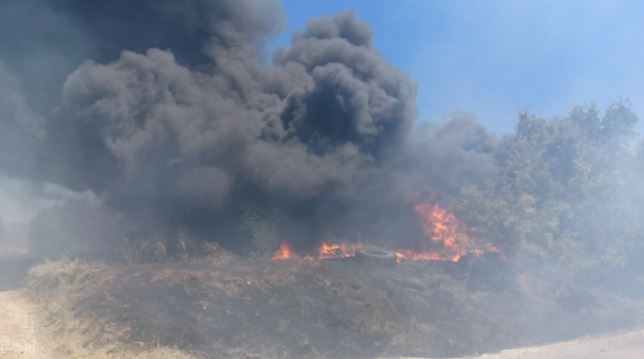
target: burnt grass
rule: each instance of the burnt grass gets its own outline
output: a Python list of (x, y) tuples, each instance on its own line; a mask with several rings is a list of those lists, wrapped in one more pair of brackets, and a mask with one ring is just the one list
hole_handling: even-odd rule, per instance
[[(121, 342), (174, 347), (209, 358), (371, 358), (379, 356), (455, 356), (497, 351), (506, 348), (557, 341), (624, 328), (641, 323), (642, 306), (639, 300), (586, 286), (565, 286), (544, 282), (536, 276), (511, 276), (501, 262), (480, 260), (459, 263), (407, 262), (392, 266), (343, 260), (274, 262), (264, 258), (234, 258), (223, 265), (206, 260), (134, 265), (103, 265), (90, 271), (83, 269), (48, 275), (32, 275), (28, 281), (28, 293), (46, 304), (63, 301), (72, 318), (95, 321), (94, 326), (120, 329), (116, 335)], [(101, 329), (84, 343), (89, 346), (102, 344)], [(62, 337), (74, 328), (61, 328), (56, 333)], [(50, 325), (55, 325), (57, 313), (51, 313)]]

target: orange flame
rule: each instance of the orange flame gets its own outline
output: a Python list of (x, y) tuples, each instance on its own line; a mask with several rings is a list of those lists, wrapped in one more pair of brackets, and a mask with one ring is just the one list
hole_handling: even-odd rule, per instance
[[(455, 215), (439, 205), (431, 202), (431, 195), (426, 202), (416, 203), (413, 207), (414, 211), (420, 221), (424, 236), (432, 242), (421, 243), (421, 250), (403, 249), (397, 249), (393, 251), (398, 262), (407, 261), (445, 261), (458, 262), (463, 257), (469, 254), (479, 257), (487, 252), (498, 252), (498, 248), (488, 245), (485, 249), (468, 234), (472, 231), (463, 225)], [(301, 256), (292, 249), (287, 241), (283, 241), (272, 257), (273, 260), (288, 260), (299, 258), (306, 260), (319, 259), (349, 258), (354, 256), (357, 250), (368, 248), (373, 249), (379, 249), (371, 245), (367, 247), (361, 244), (351, 243), (338, 243), (322, 242), (317, 251), (316, 255), (305, 254)], [(430, 243), (440, 244), (435, 248), (428, 248)]]
[(414, 211), (421, 221), (423, 232), (426, 238), (442, 244), (444, 253), (444, 259), (454, 261), (458, 261), (460, 258), (468, 253), (468, 248), (472, 246), (473, 241), (467, 233), (468, 231), (460, 222), (456, 216), (439, 205), (430, 203), (419, 203), (414, 206)]
[[(298, 259), (309, 260), (318, 259), (322, 260), (329, 259), (333, 259), (350, 258), (355, 256), (356, 251), (367, 248), (379, 250), (384, 250), (374, 246), (364, 246), (359, 244), (345, 243), (333, 243), (323, 242), (318, 249), (316, 256), (305, 254), (301, 255), (295, 252), (285, 240), (274, 253), (272, 257), (273, 260), (284, 261)], [(457, 254), (451, 256), (437, 251), (427, 251), (423, 250), (419, 251), (408, 249), (399, 249), (394, 252), (397, 262), (410, 261), (448, 261), (457, 262), (461, 259), (461, 255)], [(477, 250), (476, 254), (480, 253)]]
[(360, 249), (361, 245), (347, 243), (331, 244), (324, 242), (320, 245), (318, 250), (319, 256), (317, 257), (321, 259), (340, 258), (345, 258), (354, 257), (356, 250)]
[(279, 248), (275, 251), (272, 257), (272, 260), (278, 260), (282, 261), (289, 260), (293, 259), (295, 257), (295, 253), (291, 248), (288, 242), (286, 241), (282, 241)]

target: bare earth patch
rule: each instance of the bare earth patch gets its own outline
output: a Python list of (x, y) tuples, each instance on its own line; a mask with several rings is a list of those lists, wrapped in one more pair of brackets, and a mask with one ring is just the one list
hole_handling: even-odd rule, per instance
[[(542, 346), (519, 348), (508, 350), (493, 354), (486, 354), (479, 356), (464, 357), (459, 359), (612, 359), (616, 358), (623, 359), (639, 359), (644, 358), (644, 330), (638, 330), (607, 336), (587, 338)], [(416, 358), (409, 357), (405, 358), (394, 358), (397, 359), (428, 359), (426, 358)]]
[(497, 354), (485, 355), (480, 358), (489, 359), (535, 359), (539, 358), (558, 359), (585, 359), (589, 358), (598, 359), (608, 359), (612, 358), (631, 359), (637, 359), (644, 358), (644, 330), (640, 330), (621, 334), (598, 338), (590, 338), (532, 348), (522, 348), (505, 351)]
[(17, 291), (8, 291), (4, 292), (0, 292), (0, 330), (0, 358), (7, 359), (42, 359), (49, 358), (40, 344), (36, 334), (36, 324), (32, 305)]

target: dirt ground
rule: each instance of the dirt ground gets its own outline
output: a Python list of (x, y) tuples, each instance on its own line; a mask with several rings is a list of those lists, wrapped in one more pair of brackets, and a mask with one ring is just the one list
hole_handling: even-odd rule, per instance
[(0, 358), (5, 359), (45, 359), (49, 358), (40, 344), (36, 334), (37, 325), (34, 316), (33, 308), (27, 300), (17, 291), (5, 291), (0, 293)]
[[(476, 356), (464, 357), (459, 359), (577, 359), (639, 359), (644, 358), (644, 330), (639, 330), (601, 337), (587, 338), (577, 340), (535, 347), (521, 348), (503, 351), (499, 353)], [(395, 358), (398, 359), (426, 359), (424, 358)]]

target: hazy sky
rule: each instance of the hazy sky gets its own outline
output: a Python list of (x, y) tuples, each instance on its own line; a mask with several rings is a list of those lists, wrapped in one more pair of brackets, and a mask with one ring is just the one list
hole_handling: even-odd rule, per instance
[[(388, 60), (411, 75), (418, 84), (419, 119), (437, 120), (457, 109), (473, 112), (494, 131), (503, 132), (512, 130), (517, 112), (527, 110), (542, 116), (565, 114), (572, 105), (594, 102), (602, 109), (609, 103), (622, 98), (630, 99), (638, 115), (644, 119), (644, 1), (603, 0), (566, 1), (552, 0), (490, 0), (486, 1), (464, 0), (282, 0), (286, 16), (285, 30), (277, 40), (277, 44), (287, 44), (293, 30), (302, 28), (310, 17), (331, 14), (351, 8), (374, 29), (376, 45)], [(644, 133), (644, 126), (640, 125), (640, 133)]]

